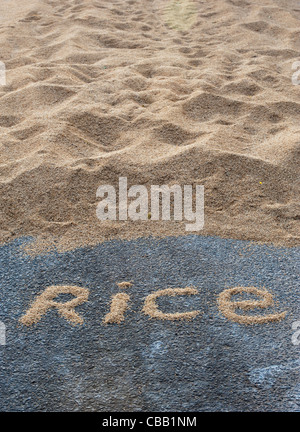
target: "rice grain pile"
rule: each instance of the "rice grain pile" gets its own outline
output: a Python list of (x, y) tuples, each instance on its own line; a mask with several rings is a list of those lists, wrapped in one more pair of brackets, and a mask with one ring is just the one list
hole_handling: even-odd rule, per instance
[(158, 236), (186, 234), (185, 223), (152, 221), (99, 221), (96, 216), (96, 189), (103, 183), (117, 186), (119, 177), (128, 177), (128, 185), (205, 185), (205, 229), (198, 234), (267, 242), (290, 246), (299, 244), (299, 191), (300, 87), (292, 83), (293, 63), (300, 60), (300, 6), (297, 0), (267, 0), (262, 3), (242, 0), (208, 0), (204, 1), (142, 0), (28, 0), (25, 4), (12, 0), (0, 4), (0, 26), (1, 60), (6, 66), (6, 85), (0, 85), (0, 201), (0, 243), (24, 236), (37, 238), (28, 250), (38, 252), (54, 248), (66, 250), (115, 238), (126, 239), (149, 235)]

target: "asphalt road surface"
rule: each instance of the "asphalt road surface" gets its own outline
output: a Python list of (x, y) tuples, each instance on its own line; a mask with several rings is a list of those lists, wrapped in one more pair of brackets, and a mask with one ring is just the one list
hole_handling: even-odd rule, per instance
[[(300, 320), (299, 281), (299, 248), (278, 248), (241, 241), (195, 236), (187, 236), (177, 238), (153, 239), (141, 239), (134, 241), (114, 241), (65, 253), (53, 253), (32, 258), (22, 253), (18, 247), (29, 239), (23, 239), (0, 248), (1, 278), (0, 307), (0, 320), (3, 324), (0, 348), (0, 411), (160, 411), (299, 411), (300, 403), (300, 345), (292, 341), (293, 323)], [(273, 294), (275, 302), (274, 308), (253, 312), (260, 314), (288, 311), (286, 318), (280, 322), (248, 326), (227, 320), (218, 309), (217, 297), (223, 290), (237, 286), (264, 287)], [(72, 325), (54, 309), (49, 310), (36, 325), (28, 327), (19, 322), (36, 296), (52, 285), (75, 285), (89, 289), (89, 300), (76, 308), (76, 312), (85, 320), (83, 325)], [(199, 293), (191, 296), (163, 297), (157, 301), (161, 310), (168, 313), (199, 310), (201, 314), (189, 321), (167, 321), (153, 319), (141, 312), (146, 296), (160, 289), (169, 288), (183, 288), (193, 285)], [(103, 319), (110, 309), (111, 296), (124, 291), (130, 296), (129, 309), (125, 311), (124, 320), (121, 324), (104, 324)], [(115, 282), (132, 281), (133, 285), (125, 290), (118, 287)], [(69, 301), (72, 296), (64, 294), (58, 301)]]

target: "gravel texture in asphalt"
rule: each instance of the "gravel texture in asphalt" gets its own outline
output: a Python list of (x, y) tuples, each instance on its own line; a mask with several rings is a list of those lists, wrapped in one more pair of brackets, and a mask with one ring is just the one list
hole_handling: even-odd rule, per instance
[[(1, 278), (0, 307), (0, 368), (0, 411), (273, 411), (300, 411), (300, 351), (292, 324), (300, 320), (299, 283), (299, 248), (280, 248), (241, 241), (191, 235), (177, 238), (143, 239), (128, 241), (113, 241), (64, 253), (53, 253), (31, 257), (20, 252), (20, 246), (31, 239), (23, 239), (0, 248)], [(218, 310), (217, 297), (223, 290), (236, 286), (265, 288), (274, 295), (275, 304), (272, 308), (238, 313), (258, 315), (287, 311), (287, 317), (280, 322), (247, 326), (230, 321)], [(83, 325), (72, 325), (54, 309), (49, 310), (36, 325), (28, 327), (19, 322), (36, 296), (52, 285), (75, 285), (89, 289), (89, 301), (75, 308), (84, 321)], [(195, 287), (199, 293), (189, 296), (163, 297), (157, 300), (160, 310), (171, 313), (198, 310), (200, 314), (191, 320), (167, 321), (149, 318), (142, 311), (146, 296), (160, 289)], [(103, 319), (110, 309), (111, 296), (120, 292), (126, 292), (130, 298), (123, 322), (119, 324), (104, 324)], [(123, 281), (132, 281), (132, 286), (124, 289), (116, 285)], [(64, 293), (56, 301), (67, 302), (72, 296)]]

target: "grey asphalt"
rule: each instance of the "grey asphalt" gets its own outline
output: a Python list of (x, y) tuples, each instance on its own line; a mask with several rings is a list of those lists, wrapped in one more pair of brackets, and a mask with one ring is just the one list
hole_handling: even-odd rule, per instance
[[(300, 357), (299, 346), (292, 344), (292, 323), (300, 319), (299, 282), (299, 248), (279, 248), (240, 241), (191, 235), (185, 237), (128, 241), (113, 241), (64, 253), (52, 253), (45, 256), (29, 257), (21, 252), (19, 246), (30, 239), (22, 239), (0, 248), (1, 281), (0, 302), (0, 320), (6, 325), (6, 345), (0, 345), (0, 411), (185, 411), (300, 411)], [(248, 326), (229, 321), (218, 310), (216, 299), (218, 294), (225, 289), (234, 286), (265, 286), (275, 297), (277, 311), (288, 310), (288, 315), (282, 322)], [(83, 326), (72, 326), (54, 310), (49, 311), (36, 325), (28, 328), (18, 322), (34, 298), (48, 286), (65, 284), (85, 287), (90, 290), (89, 302), (78, 306), (76, 310), (84, 319)], [(202, 313), (193, 320), (175, 322), (152, 319), (141, 313), (145, 297), (158, 289), (193, 286), (199, 290), (199, 295), (187, 297), (160, 298), (159, 307), (166, 312), (184, 311), (199, 309)], [(131, 297), (130, 308), (125, 314), (125, 321), (120, 324), (104, 325), (102, 321), (109, 308), (110, 299), (113, 294), (121, 291), (116, 282), (133, 280), (133, 286), (125, 290)]]

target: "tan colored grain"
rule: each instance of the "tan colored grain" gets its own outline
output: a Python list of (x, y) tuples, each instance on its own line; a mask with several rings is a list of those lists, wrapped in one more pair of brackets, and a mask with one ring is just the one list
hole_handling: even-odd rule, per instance
[[(83, 324), (84, 320), (75, 310), (75, 307), (87, 302), (89, 294), (89, 290), (88, 289), (76, 286), (49, 286), (40, 294), (36, 298), (24, 316), (21, 317), (19, 321), (24, 325), (30, 326), (39, 322), (44, 315), (51, 309), (55, 308), (61, 316), (68, 320), (72, 324)], [(72, 294), (75, 298), (66, 302), (56, 302), (53, 300), (61, 294)]]
[(112, 297), (111, 305), (110, 308), (110, 312), (104, 317), (103, 322), (107, 324), (118, 323), (118, 324), (124, 321), (124, 314), (126, 310), (128, 307), (128, 303), (130, 299), (130, 296), (125, 293), (118, 293)]
[[(252, 310), (258, 308), (264, 309), (274, 305), (273, 295), (265, 289), (259, 289), (255, 287), (235, 287), (222, 291), (218, 297), (218, 305), (221, 312), (226, 318), (237, 323), (249, 325), (254, 324), (261, 324), (280, 321), (285, 318), (287, 312), (276, 313), (258, 316), (256, 315), (240, 315), (236, 313), (237, 308), (243, 311)], [(262, 299), (258, 300), (248, 300), (232, 301), (232, 295), (246, 293), (255, 295)]]
[(96, 190), (102, 184), (118, 185), (119, 176), (128, 177), (128, 186), (162, 184), (205, 185), (205, 228), (197, 234), (256, 241), (292, 246), (299, 245), (299, 198), (300, 86), (292, 85), (293, 63), (300, 60), (299, 17), (298, 0), (233, 1), (217, 0), (150, 0), (95, 2), (32, 0), (0, 2), (0, 61), (6, 64), (6, 86), (0, 86), (0, 242), (4, 243), (23, 236), (32, 236), (32, 240), (23, 249), (32, 254), (53, 250), (64, 251), (113, 239), (130, 239), (148, 236), (160, 237), (186, 235), (185, 222), (153, 221), (149, 209), (147, 221), (99, 221), (96, 216), (97, 203)]
[(153, 318), (164, 320), (168, 320), (175, 321), (173, 320), (191, 319), (196, 317), (201, 311), (196, 310), (187, 312), (166, 313), (162, 312), (159, 308), (157, 304), (157, 300), (159, 297), (168, 296), (174, 297), (180, 295), (194, 295), (198, 293), (198, 292), (195, 288), (188, 287), (184, 288), (169, 288), (157, 291), (151, 294), (146, 297), (144, 306), (142, 311), (147, 315)]

